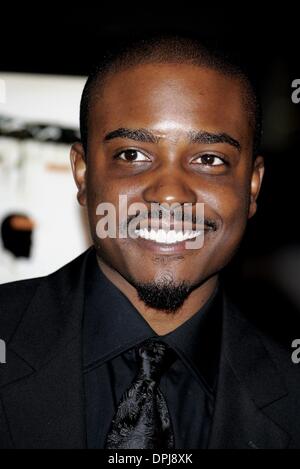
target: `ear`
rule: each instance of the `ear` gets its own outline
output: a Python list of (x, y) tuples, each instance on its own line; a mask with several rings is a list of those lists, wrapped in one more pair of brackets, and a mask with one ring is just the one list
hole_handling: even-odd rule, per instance
[(250, 218), (256, 213), (257, 209), (257, 200), (260, 190), (263, 178), (265, 166), (264, 168), (264, 158), (261, 156), (257, 156), (253, 164), (252, 175), (251, 179), (250, 202), (248, 214), (248, 218)]
[(82, 144), (76, 141), (71, 148), (70, 157), (73, 174), (74, 179), (78, 189), (77, 196), (78, 201), (81, 206), (86, 206), (86, 164), (85, 153)]

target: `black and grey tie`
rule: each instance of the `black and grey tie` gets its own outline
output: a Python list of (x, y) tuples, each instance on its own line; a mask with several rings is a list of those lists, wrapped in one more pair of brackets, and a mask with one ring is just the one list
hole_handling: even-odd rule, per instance
[(175, 357), (175, 352), (164, 343), (156, 339), (148, 339), (137, 348), (140, 365), (137, 376), (121, 399), (107, 436), (105, 448), (112, 449), (169, 449), (174, 448), (174, 436), (171, 422), (167, 406), (165, 399), (158, 386), (161, 375), (173, 361)]

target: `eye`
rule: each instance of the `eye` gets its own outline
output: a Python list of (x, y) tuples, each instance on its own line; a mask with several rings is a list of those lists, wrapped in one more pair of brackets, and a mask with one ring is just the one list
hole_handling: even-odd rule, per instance
[(201, 164), (207, 166), (220, 166), (226, 164), (226, 162), (221, 158), (213, 154), (205, 154), (199, 156), (193, 160), (193, 163)]
[(122, 151), (115, 156), (116, 159), (120, 159), (129, 162), (143, 162), (150, 161), (150, 158), (145, 155), (141, 152), (137, 150), (131, 149), (130, 149)]

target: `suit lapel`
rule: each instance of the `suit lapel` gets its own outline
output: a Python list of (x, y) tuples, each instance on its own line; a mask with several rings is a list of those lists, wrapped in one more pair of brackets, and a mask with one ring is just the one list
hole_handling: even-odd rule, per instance
[(229, 301), (226, 295), (224, 295), (224, 313), (219, 378), (212, 429), (209, 446), (211, 448), (261, 448), (266, 449), (287, 448), (290, 442), (290, 436), (281, 426), (279, 420), (281, 415), (277, 411), (277, 421), (268, 417), (274, 403), (278, 407), (278, 402), (285, 399), (288, 394), (284, 383), (260, 338), (251, 324), (245, 319), (240, 314)]
[(10, 363), (9, 369), (14, 371), (8, 371), (0, 391), (3, 404), (14, 448), (82, 448), (86, 446), (86, 437), (82, 364), (82, 322), (84, 279), (87, 252), (63, 269), (42, 280), (30, 305), (8, 347), (7, 363)]

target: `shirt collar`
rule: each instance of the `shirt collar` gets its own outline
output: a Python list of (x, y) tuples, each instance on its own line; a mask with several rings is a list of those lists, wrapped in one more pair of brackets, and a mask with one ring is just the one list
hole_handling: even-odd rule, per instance
[[(90, 369), (107, 361), (151, 337), (159, 337), (156, 333), (127, 298), (102, 272), (97, 263), (95, 249), (89, 253), (85, 290), (84, 325), (84, 369)], [(159, 338), (173, 348), (185, 363), (211, 391), (215, 387), (221, 337), (222, 289), (219, 282), (213, 293), (207, 302), (187, 321), (173, 331)]]

